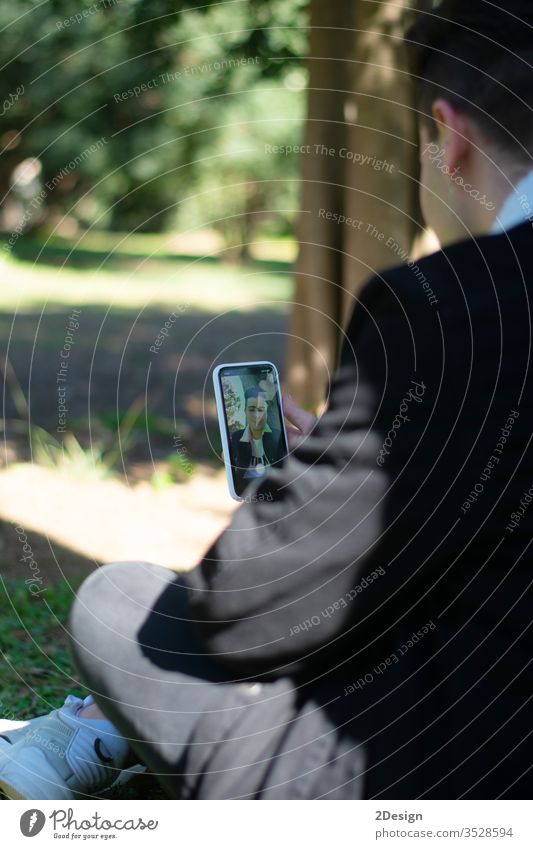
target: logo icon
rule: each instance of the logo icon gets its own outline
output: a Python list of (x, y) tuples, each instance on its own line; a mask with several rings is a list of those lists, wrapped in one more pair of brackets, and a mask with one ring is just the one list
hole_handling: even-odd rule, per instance
[(22, 814), (20, 821), (20, 828), (23, 835), (27, 837), (33, 837), (40, 833), (44, 826), (46, 821), (45, 813), (37, 809), (30, 809)]

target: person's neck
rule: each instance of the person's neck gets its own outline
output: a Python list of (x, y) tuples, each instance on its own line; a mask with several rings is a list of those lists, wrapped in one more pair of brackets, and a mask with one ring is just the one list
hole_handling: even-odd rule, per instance
[[(475, 187), (476, 196), (471, 195), (467, 198), (462, 194), (458, 196), (461, 202), (454, 206), (453, 224), (445, 238), (440, 239), (442, 248), (457, 242), (482, 236), (500, 233), (528, 219), (528, 209), (533, 221), (533, 171), (525, 172), (524, 166), (517, 165), (504, 171), (502, 167), (489, 169), (481, 167), (472, 169), (467, 175), (462, 176), (465, 185)], [(460, 186), (454, 190), (460, 192)]]

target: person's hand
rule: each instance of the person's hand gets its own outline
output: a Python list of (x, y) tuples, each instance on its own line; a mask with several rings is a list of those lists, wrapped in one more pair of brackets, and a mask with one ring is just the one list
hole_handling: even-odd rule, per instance
[(283, 394), (282, 399), (285, 418), (289, 424), (286, 429), (289, 445), (289, 449), (292, 450), (306, 437), (310, 434), (318, 420), (317, 417), (297, 406), (290, 395)]

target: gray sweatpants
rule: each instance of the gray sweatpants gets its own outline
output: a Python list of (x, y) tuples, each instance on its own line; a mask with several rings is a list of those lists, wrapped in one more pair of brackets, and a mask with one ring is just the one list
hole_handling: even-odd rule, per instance
[[(318, 706), (302, 707), (301, 695), (291, 678), (259, 683), (234, 679), (203, 650), (187, 617), (186, 592), (179, 575), (167, 569), (147, 563), (114, 563), (97, 570), (82, 584), (71, 614), (71, 637), (73, 653), (84, 685), (93, 693), (103, 712), (129, 741), (141, 760), (151, 768), (172, 798), (312, 798), (318, 772), (331, 747), (331, 731), (323, 736), (317, 723)], [(351, 785), (350, 798), (360, 798), (360, 790)], [(360, 759), (355, 759), (354, 767), (361, 767)]]

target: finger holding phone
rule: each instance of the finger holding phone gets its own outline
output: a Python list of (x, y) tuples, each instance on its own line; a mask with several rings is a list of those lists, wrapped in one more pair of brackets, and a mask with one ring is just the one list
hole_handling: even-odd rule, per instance
[(288, 439), (289, 447), (292, 450), (298, 446), (312, 431), (319, 418), (297, 406), (290, 394), (283, 394), (282, 399), (285, 418), (290, 425), (286, 430)]

